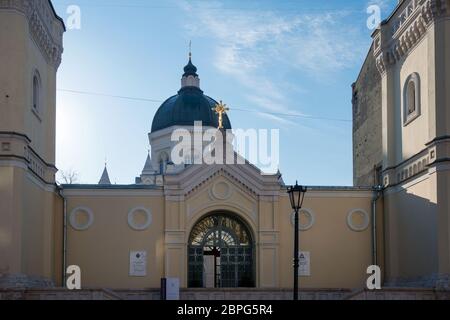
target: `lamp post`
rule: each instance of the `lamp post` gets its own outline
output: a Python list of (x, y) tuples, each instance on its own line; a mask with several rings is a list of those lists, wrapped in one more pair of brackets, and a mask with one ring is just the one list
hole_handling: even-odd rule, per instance
[(298, 300), (298, 283), (299, 271), (298, 273), (299, 265), (299, 211), (302, 207), (305, 194), (307, 192), (307, 188), (303, 186), (299, 186), (297, 181), (296, 185), (288, 188), (288, 192), (290, 200), (291, 206), (295, 213), (294, 220), (295, 221), (294, 226), (294, 300)]

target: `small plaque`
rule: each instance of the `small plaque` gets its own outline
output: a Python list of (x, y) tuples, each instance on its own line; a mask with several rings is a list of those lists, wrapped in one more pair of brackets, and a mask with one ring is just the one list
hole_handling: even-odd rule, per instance
[(147, 252), (145, 251), (134, 251), (130, 252), (130, 276), (135, 277), (145, 277), (147, 274)]
[(307, 277), (311, 276), (310, 267), (310, 252), (305, 252), (301, 251), (300, 253), (299, 251), (299, 275), (302, 276), (307, 276)]
[(167, 293), (166, 299), (169, 300), (180, 300), (180, 280), (177, 278), (167, 278), (166, 281), (166, 295)]

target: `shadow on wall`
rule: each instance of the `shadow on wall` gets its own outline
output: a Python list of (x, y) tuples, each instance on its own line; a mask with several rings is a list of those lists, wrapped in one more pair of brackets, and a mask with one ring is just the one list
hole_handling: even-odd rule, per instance
[(387, 285), (414, 286), (435, 286), (435, 281), (438, 271), (438, 228), (437, 205), (427, 198), (416, 195), (422, 190), (421, 194), (428, 193), (430, 189), (427, 180), (407, 189), (409, 190), (404, 189), (396, 193), (392, 193), (385, 196), (385, 233), (386, 267)]

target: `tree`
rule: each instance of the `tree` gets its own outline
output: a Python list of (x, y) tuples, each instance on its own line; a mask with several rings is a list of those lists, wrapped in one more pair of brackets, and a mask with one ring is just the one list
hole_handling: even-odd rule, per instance
[(62, 170), (58, 172), (57, 184), (74, 184), (78, 182), (78, 178), (79, 176), (77, 172), (73, 170), (65, 170), (67, 171)]

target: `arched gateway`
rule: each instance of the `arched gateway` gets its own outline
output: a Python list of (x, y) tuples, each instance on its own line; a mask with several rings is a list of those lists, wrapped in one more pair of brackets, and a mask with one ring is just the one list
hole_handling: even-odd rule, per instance
[(222, 288), (243, 287), (255, 287), (254, 272), (254, 244), (252, 236), (249, 229), (244, 222), (235, 216), (225, 213), (213, 213), (201, 219), (193, 228), (190, 235), (188, 246), (188, 287)]

